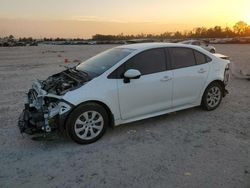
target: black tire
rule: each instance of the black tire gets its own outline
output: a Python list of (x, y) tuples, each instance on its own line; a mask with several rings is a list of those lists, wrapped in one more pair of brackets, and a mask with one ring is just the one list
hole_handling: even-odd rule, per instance
[[(223, 97), (223, 89), (221, 85), (217, 82), (213, 82), (207, 87), (203, 95), (201, 105), (203, 109), (208, 111), (215, 110), (220, 104)], [(218, 91), (218, 94), (215, 92), (213, 96), (211, 96), (213, 92), (211, 91)], [(217, 102), (212, 102), (213, 100)], [(216, 90), (215, 89), (216, 87)]]
[[(70, 138), (76, 142), (76, 143), (83, 144), (89, 144), (94, 142), (100, 139), (104, 134), (109, 123), (109, 120), (107, 111), (101, 105), (94, 103), (87, 103), (79, 106), (70, 114), (66, 122), (66, 131)], [(93, 113), (96, 112), (98, 116), (102, 117), (103, 121), (101, 124), (103, 125), (101, 129), (99, 130), (98, 130), (92, 127), (97, 125), (96, 124), (94, 125), (90, 123), (86, 123), (86, 122), (90, 122), (89, 117), (89, 113)], [(87, 139), (79, 137), (85, 135), (85, 130), (87, 135), (86, 136), (90, 134), (91, 136), (91, 130), (90, 132), (91, 127), (93, 132), (95, 129), (98, 133), (95, 137)], [(82, 127), (76, 127), (79, 125), (83, 125), (81, 124), (77, 124), (76, 122), (77, 120), (83, 122), (85, 122)], [(78, 133), (77, 134), (76, 129), (80, 130), (82, 128), (83, 130)], [(87, 113), (88, 119), (84, 118)], [(83, 129), (86, 125), (88, 127), (84, 129)], [(85, 121), (80, 118), (86, 119)], [(82, 135), (79, 134), (82, 133), (83, 131)]]
[(216, 53), (216, 52), (213, 48), (212, 50), (211, 48), (210, 53)]

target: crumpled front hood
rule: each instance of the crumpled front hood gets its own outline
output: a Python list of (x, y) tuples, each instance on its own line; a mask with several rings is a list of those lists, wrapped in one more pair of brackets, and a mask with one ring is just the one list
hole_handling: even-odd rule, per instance
[(83, 72), (77, 70), (73, 68), (70, 68), (66, 70), (56, 74), (49, 77), (45, 80), (40, 82), (41, 84), (41, 89), (47, 92), (48, 93), (56, 95), (63, 95), (67, 92), (73, 89), (77, 88), (81, 86), (90, 80), (88, 77), (88, 75)]

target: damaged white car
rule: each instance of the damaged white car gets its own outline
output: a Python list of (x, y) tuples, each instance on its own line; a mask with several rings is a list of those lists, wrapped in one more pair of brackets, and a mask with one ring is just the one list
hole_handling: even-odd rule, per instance
[(27, 95), (27, 102), (19, 120), (18, 124), (20, 131), (29, 134), (41, 133), (42, 132), (47, 134), (57, 130), (65, 131), (74, 141), (81, 144), (85, 144), (94, 142), (103, 136), (107, 126), (114, 126), (155, 116), (200, 105), (207, 110), (212, 110), (216, 109), (227, 92), (225, 88), (228, 82), (229, 74), (229, 65), (230, 61), (224, 56), (216, 56), (199, 47), (182, 44), (154, 43), (145, 43), (120, 46), (106, 51), (85, 61), (79, 65), (73, 68), (69, 68), (42, 81), (35, 82)]

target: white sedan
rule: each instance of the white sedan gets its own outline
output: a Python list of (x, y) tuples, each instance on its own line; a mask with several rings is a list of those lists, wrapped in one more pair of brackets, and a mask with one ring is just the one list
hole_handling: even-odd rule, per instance
[(51, 76), (47, 80), (35, 82), (28, 93), (28, 101), (19, 119), (19, 124), (20, 131), (30, 134), (41, 133), (47, 134), (58, 129), (66, 132), (76, 142), (82, 144), (92, 143), (102, 137), (105, 131), (108, 126), (115, 126), (180, 110), (201, 105), (206, 110), (214, 110), (220, 105), (222, 98), (226, 95), (227, 91), (225, 88), (228, 82), (229, 68), (230, 61), (216, 56), (199, 47), (182, 44), (156, 43), (145, 43), (141, 44), (136, 44), (120, 46), (106, 51), (87, 60), (75, 67)]
[(186, 40), (188, 41), (183, 41), (179, 43), (193, 45), (199, 46), (208, 51), (212, 53), (216, 53), (216, 50), (214, 46), (209, 45), (209, 43), (201, 40)]

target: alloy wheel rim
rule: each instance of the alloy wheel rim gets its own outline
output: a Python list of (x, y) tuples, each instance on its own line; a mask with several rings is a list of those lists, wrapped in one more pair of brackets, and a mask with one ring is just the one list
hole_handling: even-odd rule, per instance
[(209, 90), (209, 91), (207, 95), (207, 104), (212, 108), (218, 105), (220, 101), (221, 97), (221, 92), (219, 88), (220, 87), (215, 86), (213, 87)]
[(84, 140), (88, 140), (92, 139), (96, 137), (100, 134), (103, 129), (104, 125), (104, 120), (102, 116), (99, 112), (95, 111), (87, 111), (78, 116), (78, 117), (75, 122), (74, 126), (74, 130), (76, 134), (79, 138)]

